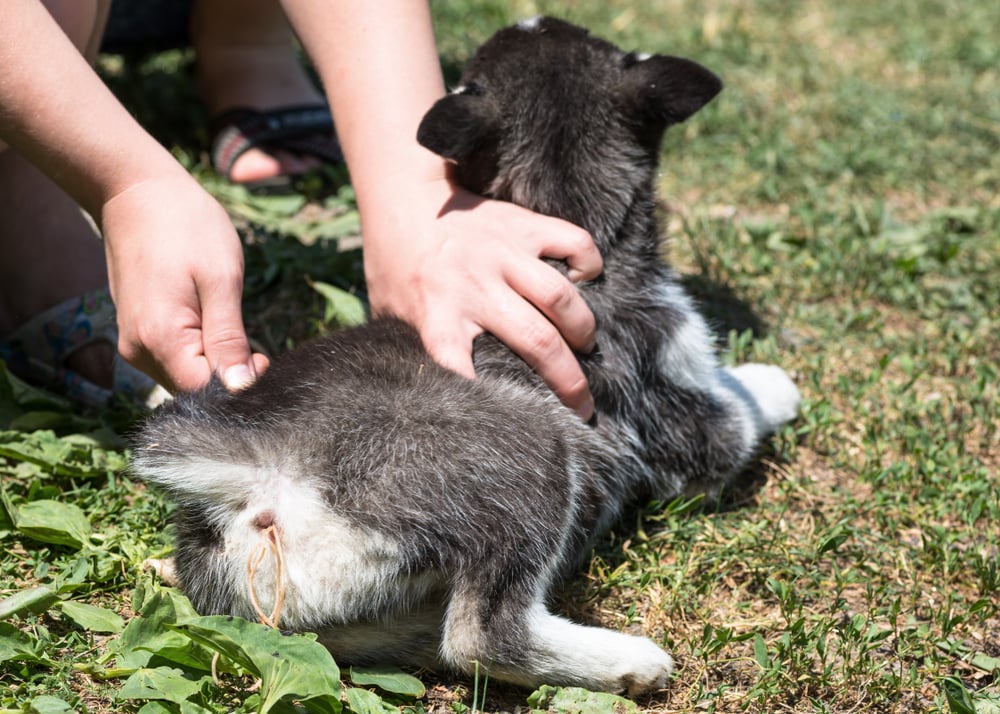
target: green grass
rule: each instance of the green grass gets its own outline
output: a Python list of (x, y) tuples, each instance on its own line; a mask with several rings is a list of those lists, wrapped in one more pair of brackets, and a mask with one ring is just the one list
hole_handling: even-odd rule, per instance
[[(661, 185), (671, 256), (719, 330), (726, 359), (772, 361), (792, 371), (804, 395), (803, 415), (778, 435), (723, 508), (706, 511), (695, 504), (652, 504), (604, 538), (581, 577), (558, 595), (558, 607), (578, 619), (650, 635), (674, 653), (679, 669), (668, 691), (638, 705), (642, 711), (991, 712), (1000, 709), (1000, 289), (1000, 5), (956, 0), (698, 3), (686, 0), (512, 2), (469, 0), (436, 4), (440, 48), (449, 77), (496, 26), (539, 11), (568, 17), (629, 48), (692, 56), (722, 75), (728, 88), (706, 110), (668, 135)], [(129, 646), (138, 622), (168, 623), (179, 616), (140, 565), (169, 548), (165, 503), (120, 472), (125, 409), (87, 417), (36, 394), (14, 393), (0, 374), (0, 466), (8, 507), (0, 510), (0, 595), (22, 598), (0, 609), (0, 710), (45, 710), (44, 694), (92, 712), (138, 708), (142, 701), (117, 699), (127, 673), (108, 670), (140, 655)], [(250, 198), (219, 184), (205, 167), (203, 117), (190, 92), (188, 56), (169, 52), (128, 68), (106, 63), (105, 72), (141, 118), (168, 104), (153, 126), (186, 165), (228, 204), (248, 241), (247, 315), (252, 335), (272, 352), (348, 320), (351, 294), (364, 298), (350, 191), (324, 197), (307, 185), (308, 201)], [(400, 693), (401, 684), (384, 682), (373, 701), (410, 711), (527, 710), (527, 692), (421, 674), (427, 694)], [(199, 690), (190, 702), (214, 711), (255, 706), (252, 666), (224, 673), (218, 689), (197, 661), (179, 667), (160, 639), (153, 647)], [(361, 713), (367, 685), (345, 674), (345, 698)], [(91, 530), (73, 537), (69, 516), (51, 502), (80, 508)], [(42, 528), (12, 527), (4, 512), (39, 512)], [(333, 305), (307, 281), (325, 283), (346, 290)], [(104, 607), (89, 618), (67, 601)]]

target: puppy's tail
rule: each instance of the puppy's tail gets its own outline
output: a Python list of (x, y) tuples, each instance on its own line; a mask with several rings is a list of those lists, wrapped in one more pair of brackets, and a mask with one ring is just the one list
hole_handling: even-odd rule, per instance
[(181, 501), (192, 499), (205, 500), (219, 504), (231, 501), (237, 503), (245, 497), (246, 485), (251, 471), (259, 470), (259, 455), (253, 444), (252, 431), (225, 407), (230, 395), (216, 378), (201, 391), (181, 395), (152, 414), (142, 426), (131, 435), (132, 456), (131, 471), (142, 480), (165, 489), (174, 498)]

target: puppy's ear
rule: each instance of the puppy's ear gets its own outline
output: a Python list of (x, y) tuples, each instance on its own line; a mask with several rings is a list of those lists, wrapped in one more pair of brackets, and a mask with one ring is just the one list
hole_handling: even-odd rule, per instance
[(646, 57), (639, 55), (631, 55), (625, 59), (632, 64), (625, 69), (624, 99), (634, 108), (637, 120), (649, 126), (662, 129), (672, 124), (683, 122), (714, 98), (722, 89), (722, 82), (715, 74), (693, 61), (673, 56), (657, 55)]
[(460, 162), (468, 158), (478, 150), (488, 147), (495, 141), (499, 128), (499, 110), (490, 98), (478, 92), (466, 90), (451, 94), (437, 101), (424, 117), (418, 129), (417, 140), (424, 147), (445, 158)]

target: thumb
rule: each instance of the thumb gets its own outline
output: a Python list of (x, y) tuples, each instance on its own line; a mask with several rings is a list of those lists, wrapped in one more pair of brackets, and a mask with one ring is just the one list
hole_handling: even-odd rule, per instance
[(217, 375), (229, 390), (239, 390), (253, 382), (257, 376), (256, 362), (253, 358), (242, 320), (240, 299), (241, 285), (233, 297), (234, 290), (208, 292), (203, 298), (202, 311), (202, 341), (205, 356), (212, 372)]

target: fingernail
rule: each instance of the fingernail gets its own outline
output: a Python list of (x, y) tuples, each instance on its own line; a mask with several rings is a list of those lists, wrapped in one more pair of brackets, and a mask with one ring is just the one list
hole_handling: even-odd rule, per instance
[(223, 381), (226, 387), (232, 391), (238, 391), (250, 385), (253, 380), (253, 376), (247, 365), (239, 364), (230, 367), (226, 369), (223, 375)]
[(576, 413), (580, 418), (580, 419), (586, 423), (590, 421), (594, 413), (594, 403), (592, 399), (589, 399), (576, 409)]

